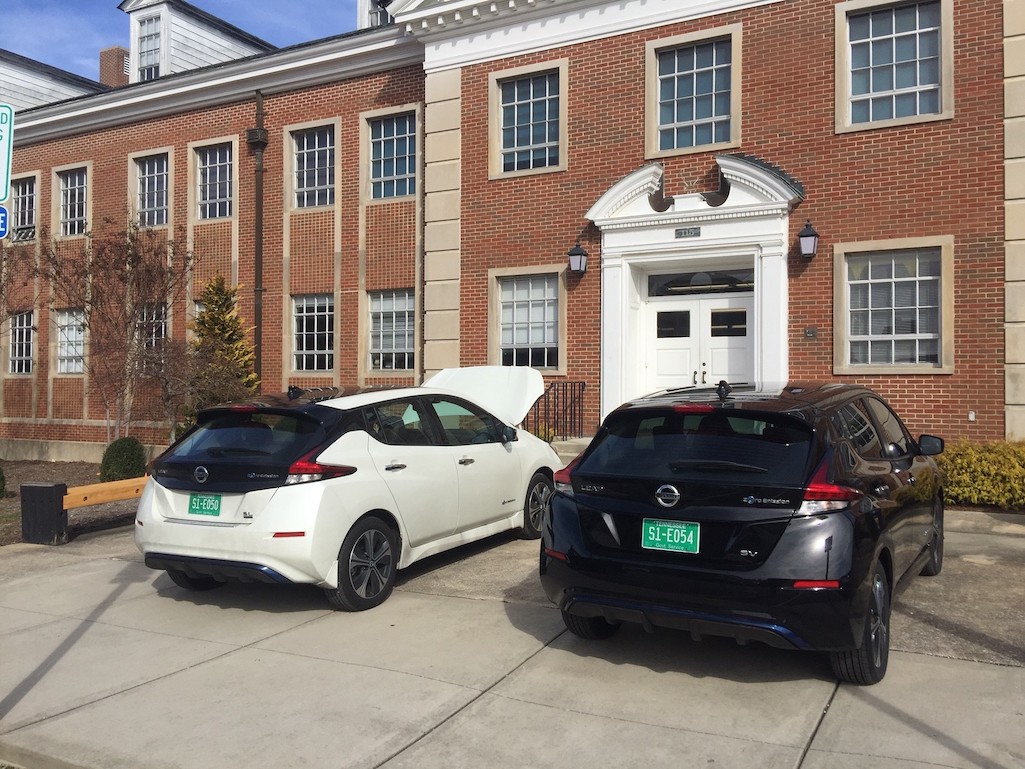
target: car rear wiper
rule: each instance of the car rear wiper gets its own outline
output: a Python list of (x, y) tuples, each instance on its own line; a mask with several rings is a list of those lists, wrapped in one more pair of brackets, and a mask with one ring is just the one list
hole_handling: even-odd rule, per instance
[(675, 460), (669, 463), (670, 469), (674, 471), (685, 469), (693, 469), (717, 472), (736, 471), (754, 473), (763, 473), (768, 472), (768, 468), (725, 460), (693, 459), (695, 460)]
[(215, 448), (210, 448), (206, 449), (206, 453), (210, 456), (227, 456), (231, 455), (236, 456), (256, 455), (261, 456), (269, 456), (271, 452), (257, 449), (242, 447), (219, 447)]

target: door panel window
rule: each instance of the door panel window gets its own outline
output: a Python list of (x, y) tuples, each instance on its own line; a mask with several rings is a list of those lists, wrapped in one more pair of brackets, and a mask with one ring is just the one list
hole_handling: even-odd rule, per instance
[(849, 403), (838, 409), (832, 418), (834, 428), (853, 445), (860, 456), (867, 459), (877, 459), (883, 456), (879, 437), (861, 403)]
[(884, 456), (891, 458), (906, 456), (911, 452), (911, 440), (900, 420), (884, 403), (874, 398), (867, 398), (865, 401), (870, 411), (875, 418), (883, 437), (885, 452)]
[(444, 398), (433, 398), (431, 403), (441, 425), (447, 443), (451, 445), (461, 445), (502, 442), (496, 419), (487, 413), (471, 407), (467, 404)]
[(747, 312), (743, 309), (729, 310), (711, 310), (711, 318), (710, 333), (712, 337), (744, 337), (748, 334), (747, 319)]
[(690, 311), (665, 311), (657, 313), (657, 338), (689, 338), (691, 334)]

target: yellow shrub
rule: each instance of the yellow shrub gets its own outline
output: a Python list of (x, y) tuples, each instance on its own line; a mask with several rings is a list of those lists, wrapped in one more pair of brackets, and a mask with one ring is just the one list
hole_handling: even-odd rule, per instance
[(946, 446), (944, 452), (938, 458), (939, 465), (946, 477), (946, 502), (956, 505), (970, 505), (991, 506), (1009, 510), (1025, 510), (1025, 442), (1011, 442), (1001, 441), (981, 444), (964, 441), (957, 441)]

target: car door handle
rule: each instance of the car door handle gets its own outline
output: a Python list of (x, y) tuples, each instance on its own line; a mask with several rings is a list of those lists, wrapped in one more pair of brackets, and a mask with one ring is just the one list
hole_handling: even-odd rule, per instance
[(465, 457), (458, 460), (459, 464), (464, 466), (468, 465), (473, 464), (475, 460), (473, 458)]
[(874, 493), (878, 496), (888, 496), (890, 489), (886, 484), (880, 484), (873, 489)]
[(397, 471), (405, 469), (408, 466), (405, 464), (397, 463), (386, 464), (385, 469), (387, 471)]

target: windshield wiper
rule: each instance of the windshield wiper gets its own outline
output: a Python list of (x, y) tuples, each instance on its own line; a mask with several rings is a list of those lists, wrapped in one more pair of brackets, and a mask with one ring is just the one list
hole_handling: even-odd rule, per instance
[(768, 473), (768, 468), (725, 460), (692, 459), (694, 460), (675, 460), (669, 463), (670, 470), (676, 471), (687, 469), (693, 469), (716, 472), (736, 471), (752, 473)]

